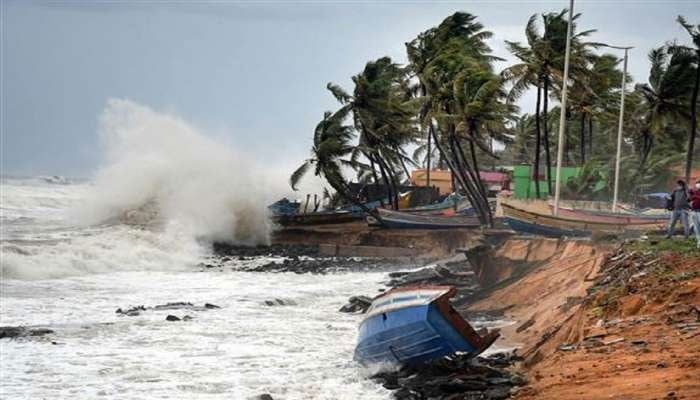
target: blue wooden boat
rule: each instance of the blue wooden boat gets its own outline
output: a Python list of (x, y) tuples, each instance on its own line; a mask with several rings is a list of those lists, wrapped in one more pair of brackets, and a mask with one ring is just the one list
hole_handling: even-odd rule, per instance
[(506, 216), (504, 219), (508, 226), (515, 231), (523, 233), (557, 238), (562, 237), (586, 237), (591, 235), (590, 231), (567, 230), (539, 224), (529, 222)]
[(561, 237), (565, 236), (578, 237), (590, 236), (594, 233), (633, 234), (639, 234), (645, 232), (655, 232), (665, 229), (665, 220), (633, 220), (629, 223), (624, 220), (602, 221), (596, 220), (590, 216), (580, 215), (576, 218), (549, 215), (537, 212), (524, 210), (505, 203), (501, 205), (506, 222), (513, 230), (529, 234), (534, 234), (555, 237)]
[(499, 337), (497, 329), (482, 336), (473, 329), (449, 303), (449, 299), (456, 294), (456, 288), (449, 286), (410, 286), (391, 290), (375, 298), (364, 319), (360, 325), (358, 339), (354, 359), (365, 365), (381, 363), (414, 365), (459, 352), (475, 356), (481, 353)]
[[(377, 211), (383, 222), (383, 226), (387, 228), (400, 229), (456, 229), (475, 228), (481, 226), (477, 217), (457, 216), (419, 215), (397, 211), (393, 211), (379, 208)], [(377, 226), (380, 224), (372, 217), (367, 217), (368, 224), (371, 226)]]

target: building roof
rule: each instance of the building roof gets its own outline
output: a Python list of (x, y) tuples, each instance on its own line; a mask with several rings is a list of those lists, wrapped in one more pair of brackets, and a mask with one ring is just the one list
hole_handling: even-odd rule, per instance
[(504, 182), (509, 180), (509, 178), (508, 174), (500, 172), (486, 171), (481, 171), (479, 172), (481, 180), (488, 182)]

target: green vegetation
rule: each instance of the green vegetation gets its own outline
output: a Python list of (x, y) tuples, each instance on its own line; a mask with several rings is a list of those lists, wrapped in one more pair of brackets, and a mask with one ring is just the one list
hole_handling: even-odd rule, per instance
[[(551, 132), (558, 130), (559, 95), (561, 91), (567, 27), (567, 10), (532, 15), (525, 25), (526, 43), (506, 42), (506, 47), (519, 61), (497, 72), (494, 65), (497, 60), (486, 42), (493, 35), (471, 14), (459, 11), (406, 43), (408, 65), (402, 66), (385, 57), (367, 63), (363, 71), (353, 78), (354, 87), (351, 92), (331, 83), (326, 87), (341, 105), (338, 111), (326, 113), (316, 129), (311, 157), (290, 176), (293, 188), (312, 166), (315, 174), (324, 177), (339, 197), (350, 203), (359, 204), (361, 200), (350, 197), (348, 175), (355, 172), (358, 182), (384, 184), (388, 189), (390, 203), (398, 209), (398, 185), (409, 178), (409, 166), (449, 168), (456, 186), (470, 201), (484, 226), (493, 223), (485, 189), (478, 175), (482, 165), (532, 165), (533, 177), (545, 176), (547, 192), (552, 193), (552, 150), (558, 145)], [(621, 179), (622, 200), (632, 200), (643, 192), (663, 190), (685, 159), (685, 174), (689, 175), (698, 150), (695, 145), (698, 87), (700, 83), (700, 29), (679, 16), (677, 21), (690, 35), (693, 48), (669, 41), (649, 53), (651, 67), (647, 83), (638, 84), (627, 94), (624, 121)], [(583, 174), (564, 183), (564, 195), (574, 198), (607, 198), (610, 193), (615, 147), (622, 76), (619, 56), (602, 52), (606, 45), (586, 40), (595, 30), (578, 30), (582, 18), (579, 14), (574, 17), (569, 87), (570, 97), (566, 112), (565, 165), (581, 167)], [(537, 98), (534, 114), (521, 113), (513, 103), (528, 90), (536, 90)], [(503, 150), (493, 150), (496, 142), (506, 145)], [(539, 185), (535, 185), (538, 198), (542, 195)], [(407, 151), (411, 148), (416, 149), (410, 158)]]
[(696, 241), (692, 238), (680, 240), (672, 240), (666, 239), (662, 236), (652, 236), (645, 240), (636, 240), (626, 245), (626, 250), (631, 252), (634, 251), (656, 255), (666, 253), (671, 253), (685, 256), (687, 255), (697, 257), (698, 250)]

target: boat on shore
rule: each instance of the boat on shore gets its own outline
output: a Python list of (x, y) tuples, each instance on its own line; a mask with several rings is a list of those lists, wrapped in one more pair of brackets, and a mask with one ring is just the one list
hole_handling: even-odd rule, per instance
[(457, 293), (453, 286), (410, 286), (393, 289), (375, 298), (360, 326), (357, 344), (354, 356), (355, 360), (365, 365), (383, 363), (410, 365), (428, 361), (458, 352), (466, 353), (473, 357), (487, 349), (499, 336), (499, 332), (495, 330), (482, 335), (472, 328), (466, 320), (451, 306), (449, 299)]
[(333, 224), (344, 223), (363, 220), (364, 214), (347, 211), (322, 211), (318, 212), (291, 214), (273, 215), (272, 221), (283, 226), (304, 225), (312, 225)]
[[(396, 229), (454, 229), (475, 228), (481, 226), (477, 217), (457, 216), (427, 215), (414, 214), (398, 211), (393, 211), (379, 208), (377, 211), (382, 220), (384, 227)], [(372, 217), (367, 217), (368, 224), (371, 226), (377, 226), (382, 225)]]
[(660, 231), (665, 229), (666, 220), (652, 219), (630, 223), (618, 220), (610, 222), (596, 221), (580, 214), (577, 218), (550, 215), (521, 209), (505, 203), (501, 205), (506, 223), (514, 230), (522, 233), (556, 237), (568, 236), (573, 237), (585, 237), (590, 236), (594, 233), (611, 233), (620, 234), (651, 231)]
[(659, 214), (657, 215), (650, 215), (623, 213), (616, 213), (604, 211), (581, 210), (559, 207), (559, 217), (571, 219), (585, 220), (593, 222), (628, 224), (664, 223), (668, 220), (668, 216)]

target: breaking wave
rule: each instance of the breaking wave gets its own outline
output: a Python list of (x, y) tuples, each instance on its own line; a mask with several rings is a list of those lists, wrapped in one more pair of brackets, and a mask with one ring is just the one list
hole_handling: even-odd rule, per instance
[(196, 128), (177, 116), (156, 111), (128, 100), (111, 99), (99, 120), (99, 135), (105, 151), (105, 164), (95, 176), (93, 189), (87, 196), (87, 202), (76, 211), (75, 216), (83, 225), (115, 221), (147, 226), (155, 221), (176, 222), (183, 226), (199, 239), (210, 241), (227, 241), (245, 244), (268, 243), (271, 227), (266, 206), (270, 198), (264, 176), (251, 160), (199, 132)]
[(43, 177), (3, 178), (0, 196), (0, 278), (19, 279), (45, 279), (98, 273), (145, 270), (164, 271), (191, 270), (209, 254), (212, 240), (252, 245), (268, 243), (271, 231), (267, 205), (283, 191), (280, 177), (256, 166), (252, 161), (230, 148), (203, 134), (190, 124), (175, 115), (156, 111), (128, 100), (110, 100), (99, 119), (99, 134), (104, 153), (103, 164), (89, 181), (78, 181), (61, 178), (47, 180)]

